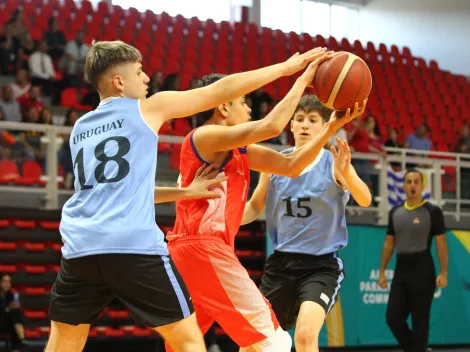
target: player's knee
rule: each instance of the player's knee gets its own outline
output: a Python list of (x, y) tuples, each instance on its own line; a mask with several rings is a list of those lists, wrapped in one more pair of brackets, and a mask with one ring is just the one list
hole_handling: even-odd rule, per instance
[(311, 348), (311, 349), (318, 348), (318, 336), (315, 336), (315, 332), (309, 327), (299, 327), (295, 332), (295, 340), (296, 346), (299, 346)]

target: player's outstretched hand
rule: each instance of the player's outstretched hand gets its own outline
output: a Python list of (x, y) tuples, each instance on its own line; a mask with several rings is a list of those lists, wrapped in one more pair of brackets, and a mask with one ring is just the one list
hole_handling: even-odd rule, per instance
[(328, 50), (323, 47), (318, 47), (313, 49), (302, 54), (297, 53), (292, 56), (288, 60), (281, 64), (283, 68), (283, 75), (288, 76), (293, 74), (305, 68), (308, 64), (324, 54)]
[(334, 111), (331, 116), (330, 121), (331, 125), (335, 127), (336, 130), (340, 128), (349, 122), (355, 119), (363, 114), (367, 105), (367, 99), (365, 99), (360, 107), (357, 101), (354, 105), (352, 113), (350, 108), (347, 109), (346, 112), (342, 111)]
[(342, 141), (340, 138), (336, 137), (337, 145), (337, 149), (332, 145), (330, 149), (333, 155), (334, 159), (335, 167), (340, 174), (344, 174), (347, 169), (351, 163), (351, 152), (347, 141)]
[(220, 184), (228, 179), (226, 176), (222, 176), (216, 177), (219, 173), (219, 166), (210, 164), (208, 165), (204, 164), (198, 169), (192, 182), (187, 188), (190, 193), (190, 197), (194, 199), (211, 198), (220, 198), (222, 194), (221, 190)]

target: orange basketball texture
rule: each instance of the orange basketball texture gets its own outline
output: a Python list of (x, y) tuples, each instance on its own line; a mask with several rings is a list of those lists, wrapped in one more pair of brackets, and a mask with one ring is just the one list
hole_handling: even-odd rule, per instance
[(354, 103), (357, 102), (361, 105), (363, 101), (369, 96), (372, 85), (372, 78), (371, 73), (366, 63), (360, 58), (352, 53), (344, 52), (337, 52), (333, 58), (321, 64), (318, 68), (313, 82), (313, 86), (315, 93), (320, 101), (326, 106), (331, 109), (338, 110), (344, 110), (354, 107)]

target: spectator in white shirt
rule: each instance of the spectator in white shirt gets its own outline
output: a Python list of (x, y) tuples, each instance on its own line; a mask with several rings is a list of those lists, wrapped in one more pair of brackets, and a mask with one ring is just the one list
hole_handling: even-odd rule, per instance
[(35, 82), (39, 81), (49, 81), (55, 77), (55, 71), (53, 66), (53, 62), (51, 57), (48, 53), (48, 47), (46, 41), (41, 41), (38, 50), (33, 53), (29, 58), (29, 66), (31, 74), (32, 80), (33, 85), (42, 85)]
[(35, 51), (29, 58), (29, 66), (31, 74), (33, 86), (37, 85), (42, 87), (45, 94), (49, 96), (52, 93), (55, 81), (55, 72), (52, 59), (48, 52), (48, 47), (46, 41), (41, 41), (39, 46), (39, 50)]
[(68, 42), (65, 48), (65, 54), (61, 65), (63, 65), (65, 73), (65, 86), (73, 86), (77, 87), (83, 82), (83, 78), (85, 61), (89, 48), (84, 42), (84, 31), (78, 31), (75, 36), (75, 40)]

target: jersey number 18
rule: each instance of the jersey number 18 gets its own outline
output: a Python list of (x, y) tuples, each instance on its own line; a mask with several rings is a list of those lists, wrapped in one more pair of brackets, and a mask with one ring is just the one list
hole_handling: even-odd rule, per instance
[[(123, 158), (130, 150), (130, 142), (127, 138), (120, 136), (113, 136), (115, 137), (110, 137), (100, 142), (95, 148), (94, 155), (97, 160), (101, 161), (95, 169), (94, 174), (97, 183), (112, 183), (117, 182), (125, 178), (128, 174), (130, 170), (130, 165), (128, 161)], [(93, 185), (86, 185), (84, 163), (83, 148), (81, 148), (77, 154), (74, 163), (74, 170), (76, 165), (77, 176), (80, 186), (80, 190), (92, 189)], [(111, 178), (107, 178), (104, 174), (106, 164), (111, 161), (117, 162), (118, 168), (117, 175)], [(118, 149), (116, 155), (109, 156), (105, 154), (105, 146), (110, 141), (115, 141), (118, 145)]]

